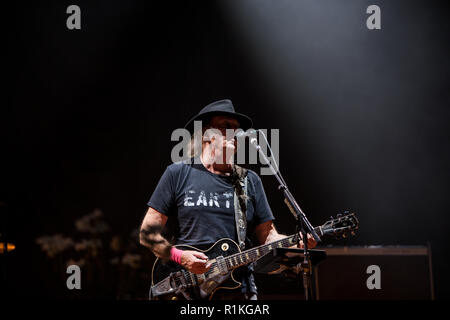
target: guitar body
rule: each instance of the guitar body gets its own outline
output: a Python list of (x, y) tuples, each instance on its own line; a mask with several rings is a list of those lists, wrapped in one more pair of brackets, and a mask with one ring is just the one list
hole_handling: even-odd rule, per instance
[[(152, 274), (152, 287), (161, 282), (175, 272), (184, 275), (179, 277), (192, 282), (194, 286), (183, 289), (182, 292), (175, 292), (154, 297), (150, 294), (151, 299), (171, 300), (188, 299), (211, 299), (216, 291), (220, 289), (235, 289), (240, 287), (241, 283), (235, 280), (233, 276), (234, 271), (220, 272), (217, 264), (213, 264), (208, 272), (200, 275), (189, 272), (180, 265), (172, 261), (164, 263), (161, 259), (157, 259), (153, 265)], [(205, 250), (204, 249), (186, 245), (177, 245), (176, 247), (181, 250), (194, 250), (204, 253), (208, 258), (208, 260), (214, 260), (219, 257), (226, 257), (241, 252), (237, 243), (231, 239), (225, 238), (221, 239)]]

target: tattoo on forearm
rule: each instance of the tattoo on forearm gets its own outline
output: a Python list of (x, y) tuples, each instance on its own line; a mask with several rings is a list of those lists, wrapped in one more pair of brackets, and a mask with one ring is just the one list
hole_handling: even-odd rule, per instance
[(157, 256), (164, 260), (170, 260), (170, 251), (172, 246), (167, 240), (163, 238), (161, 234), (163, 230), (163, 226), (153, 225), (146, 228), (141, 229), (140, 234), (140, 238), (144, 245), (148, 246)]

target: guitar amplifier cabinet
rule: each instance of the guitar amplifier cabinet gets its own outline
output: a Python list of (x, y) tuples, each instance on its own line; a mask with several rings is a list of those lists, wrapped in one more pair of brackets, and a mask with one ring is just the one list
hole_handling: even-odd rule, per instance
[(326, 251), (327, 258), (315, 267), (314, 276), (316, 299), (321, 300), (395, 300), (434, 299), (434, 294), (430, 247), (422, 246), (371, 246), (367, 247), (332, 247), (318, 248)]

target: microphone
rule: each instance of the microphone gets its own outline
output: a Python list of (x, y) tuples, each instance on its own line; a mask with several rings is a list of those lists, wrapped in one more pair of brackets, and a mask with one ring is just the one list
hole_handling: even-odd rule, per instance
[(260, 130), (250, 129), (246, 131), (244, 131), (242, 130), (235, 134), (236, 139), (237, 138), (246, 137), (250, 137), (250, 143), (256, 145), (257, 145), (256, 133)]
[(248, 131), (243, 131), (242, 129), (237, 133), (236, 133), (235, 137), (239, 138), (240, 137), (245, 137), (250, 136), (256, 134), (256, 132), (259, 130), (251, 129), (246, 130)]

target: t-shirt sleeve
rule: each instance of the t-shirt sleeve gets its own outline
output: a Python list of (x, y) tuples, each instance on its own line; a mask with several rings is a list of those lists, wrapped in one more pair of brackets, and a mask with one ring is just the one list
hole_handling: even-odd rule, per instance
[(260, 178), (257, 174), (254, 174), (254, 182), (255, 192), (254, 196), (255, 202), (254, 201), (255, 209), (255, 214), (254, 221), (255, 225), (257, 225), (275, 219), (267, 199), (264, 188), (262, 182)]
[(173, 174), (172, 170), (168, 166), (165, 171), (161, 177), (150, 199), (147, 204), (154, 209), (163, 214), (167, 216), (171, 215), (173, 208), (175, 204), (175, 188)]

